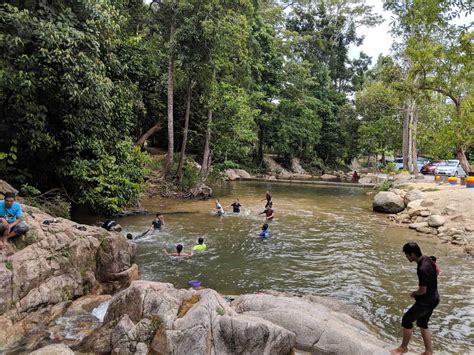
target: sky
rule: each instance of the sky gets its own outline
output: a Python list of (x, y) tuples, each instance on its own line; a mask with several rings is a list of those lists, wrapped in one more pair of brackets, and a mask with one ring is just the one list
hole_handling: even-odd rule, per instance
[(370, 28), (362, 27), (357, 29), (358, 35), (364, 35), (365, 37), (363, 44), (357, 47), (353, 45), (350, 47), (349, 54), (349, 58), (356, 58), (359, 56), (359, 52), (362, 51), (371, 57), (372, 57), (372, 65), (376, 62), (379, 55), (382, 54), (386, 55), (390, 54), (390, 49), (393, 42), (390, 32), (390, 25), (391, 12), (383, 10), (383, 0), (365, 0), (366, 4), (374, 7), (374, 13), (382, 15), (384, 22), (376, 27)]

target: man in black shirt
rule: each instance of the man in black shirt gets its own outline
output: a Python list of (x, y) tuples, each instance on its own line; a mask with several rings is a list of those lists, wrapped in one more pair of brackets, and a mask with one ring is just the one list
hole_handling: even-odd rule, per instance
[(242, 206), (240, 203), (239, 199), (237, 197), (235, 201), (235, 202), (225, 207), (231, 207), (232, 205), (233, 209), (233, 213), (240, 213), (240, 210)]
[(392, 354), (400, 354), (408, 352), (408, 344), (411, 338), (413, 331), (413, 322), (416, 321), (417, 326), (421, 329), (421, 333), (426, 351), (422, 354), (428, 355), (432, 355), (432, 344), (431, 333), (428, 329), (428, 323), (433, 311), (439, 303), (439, 296), (437, 288), (437, 272), (436, 265), (430, 257), (422, 255), (420, 248), (415, 242), (408, 242), (403, 247), (403, 251), (409, 262), (417, 261), (417, 273), (419, 281), (419, 285), (418, 290), (411, 292), (409, 295), (415, 299), (415, 303), (405, 314), (402, 319), (403, 335), (402, 344), (398, 348), (391, 351)]

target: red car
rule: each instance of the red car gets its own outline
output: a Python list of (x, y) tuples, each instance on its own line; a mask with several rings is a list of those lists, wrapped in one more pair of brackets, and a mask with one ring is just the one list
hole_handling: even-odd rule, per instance
[(438, 166), (445, 162), (443, 161), (436, 161), (425, 165), (421, 168), (420, 172), (425, 175), (433, 175), (435, 174), (435, 170), (437, 166)]

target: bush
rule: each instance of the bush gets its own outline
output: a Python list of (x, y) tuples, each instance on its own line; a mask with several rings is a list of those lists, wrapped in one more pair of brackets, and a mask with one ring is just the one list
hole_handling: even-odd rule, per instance
[(393, 186), (393, 181), (389, 180), (385, 180), (377, 187), (377, 191), (379, 192), (383, 191), (387, 191), (391, 189)]
[(398, 168), (396, 164), (397, 163), (392, 162), (388, 162), (382, 169), (382, 171), (386, 173), (396, 173), (398, 172)]

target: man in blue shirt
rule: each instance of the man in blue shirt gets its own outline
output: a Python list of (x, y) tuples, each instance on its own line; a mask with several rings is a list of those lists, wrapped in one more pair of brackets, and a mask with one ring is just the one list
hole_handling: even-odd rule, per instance
[(22, 210), (20, 205), (15, 199), (15, 194), (11, 192), (7, 192), (4, 196), (4, 200), (0, 202), (0, 248), (2, 248), (9, 239), (26, 233), (29, 229), (28, 225), (22, 220)]

